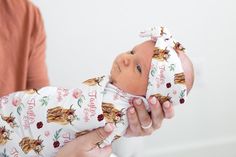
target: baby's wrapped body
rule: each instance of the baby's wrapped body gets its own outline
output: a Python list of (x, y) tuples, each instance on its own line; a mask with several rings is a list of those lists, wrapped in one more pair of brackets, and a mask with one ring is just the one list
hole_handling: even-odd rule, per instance
[[(102, 147), (110, 143), (124, 134), (128, 126), (126, 111), (134, 97), (142, 98), (146, 105), (146, 109), (150, 110), (146, 99), (153, 96), (157, 98), (161, 104), (165, 101), (169, 101), (174, 105), (185, 103), (187, 93), (191, 88), (193, 81), (191, 81), (193, 72), (192, 68), (183, 70), (180, 56), (184, 57), (181, 45), (173, 40), (172, 35), (163, 27), (156, 29), (152, 29), (146, 33), (142, 33), (143, 36), (150, 36), (156, 41), (146, 41), (134, 47), (132, 51), (118, 55), (114, 61), (111, 71), (110, 78), (105, 76), (87, 80), (77, 88), (69, 90), (68, 89), (52, 87), (45, 87), (37, 91), (31, 91), (17, 92), (4, 97), (0, 98), (0, 155), (5, 156), (45, 156), (47, 157), (54, 156), (58, 149), (66, 143), (86, 133), (90, 130), (103, 126), (109, 122), (114, 123), (116, 127), (110, 136), (97, 144)], [(185, 61), (187, 66), (192, 64)], [(136, 96), (134, 95), (141, 95), (146, 97)], [(185, 73), (191, 73), (186, 76)]]
[[(45, 87), (37, 91), (33, 90), (19, 92), (13, 93), (7, 96), (0, 98), (0, 112), (1, 116), (0, 121), (0, 156), (41, 156), (49, 157), (54, 156), (58, 149), (68, 142), (88, 132), (89, 130), (104, 126), (108, 122), (114, 123), (116, 127), (115, 131), (105, 140), (98, 144), (104, 146), (111, 143), (115, 139), (121, 136), (125, 131), (128, 125), (126, 114), (126, 110), (129, 106), (127, 99), (117, 92), (109, 82), (109, 77), (99, 77), (85, 81), (79, 88), (67, 90), (69, 89), (50, 87)], [(114, 101), (118, 105), (114, 106)]]

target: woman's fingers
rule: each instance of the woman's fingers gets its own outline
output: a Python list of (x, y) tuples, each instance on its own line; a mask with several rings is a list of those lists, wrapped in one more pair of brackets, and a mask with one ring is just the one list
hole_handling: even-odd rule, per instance
[(163, 108), (164, 114), (166, 119), (170, 119), (174, 117), (174, 110), (172, 104), (168, 101), (167, 101), (163, 103)]
[(172, 104), (168, 101), (164, 103), (162, 106), (156, 97), (149, 97), (148, 101), (150, 108), (150, 113), (148, 113), (142, 100), (142, 99), (135, 98), (132, 102), (133, 106), (128, 109), (128, 113), (127, 113), (129, 125), (127, 130), (126, 132), (126, 136), (141, 136), (150, 135), (153, 131), (158, 129), (161, 127), (162, 121), (166, 118), (168, 119), (173, 117), (174, 115), (174, 110)]
[(152, 96), (154, 97), (150, 97), (148, 100), (150, 106), (151, 114), (153, 125), (154, 130), (159, 129), (161, 125), (164, 118), (163, 111), (161, 106), (159, 102), (156, 97)]
[(129, 108), (128, 112), (128, 116), (129, 126), (126, 133), (127, 136), (141, 136), (150, 135), (153, 131), (153, 127), (152, 123), (153, 123), (149, 113), (147, 111), (144, 105), (144, 102), (140, 99), (135, 98), (133, 102), (133, 106)]
[(140, 136), (141, 132), (141, 128), (137, 113), (136, 112), (134, 107), (130, 107), (128, 110), (128, 113), (127, 113), (129, 125), (126, 132), (126, 136)]
[(141, 127), (143, 132), (144, 132), (146, 136), (147, 135), (151, 134), (153, 131), (152, 124), (152, 120), (147, 110), (146, 109), (146, 108), (143, 101), (142, 100), (142, 99), (135, 98), (133, 103), (138, 116), (138, 117), (140, 124)]

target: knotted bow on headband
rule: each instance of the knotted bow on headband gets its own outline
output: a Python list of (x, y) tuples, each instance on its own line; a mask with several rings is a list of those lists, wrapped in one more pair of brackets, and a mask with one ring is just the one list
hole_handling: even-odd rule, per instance
[(166, 101), (170, 101), (173, 105), (182, 104), (185, 102), (187, 94), (187, 89), (185, 83), (185, 78), (181, 62), (177, 54), (179, 50), (184, 50), (180, 43), (174, 41), (171, 34), (166, 28), (162, 27), (152, 28), (149, 30), (144, 31), (140, 33), (140, 37), (149, 37), (156, 42), (154, 52), (154, 54), (152, 58), (147, 90), (146, 94), (146, 98), (149, 98), (151, 96), (155, 96), (159, 100), (161, 104)]

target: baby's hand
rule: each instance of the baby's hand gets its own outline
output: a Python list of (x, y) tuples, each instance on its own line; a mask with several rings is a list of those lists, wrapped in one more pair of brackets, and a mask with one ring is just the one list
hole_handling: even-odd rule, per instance
[(133, 106), (128, 109), (128, 111), (127, 116), (128, 114), (129, 127), (128, 127), (125, 135), (128, 136), (144, 136), (152, 134), (153, 132), (161, 127), (162, 122), (164, 118), (169, 119), (173, 117), (174, 115), (174, 111), (173, 107), (170, 102), (166, 102), (162, 105), (160, 105), (159, 101), (154, 97), (150, 97), (148, 100), (150, 107), (151, 112), (149, 114), (146, 109), (142, 100), (137, 98), (133, 100)]

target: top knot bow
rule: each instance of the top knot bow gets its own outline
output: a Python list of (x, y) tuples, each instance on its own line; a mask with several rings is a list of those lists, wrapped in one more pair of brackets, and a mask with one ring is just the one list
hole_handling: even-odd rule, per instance
[(140, 37), (150, 37), (150, 39), (156, 42), (156, 47), (158, 44), (158, 47), (163, 49), (168, 46), (172, 46), (176, 51), (178, 54), (178, 51), (184, 51), (185, 49), (179, 42), (175, 42), (173, 38), (172, 39), (172, 35), (169, 30), (165, 27), (161, 27), (163, 26), (159, 27), (153, 27), (150, 29), (143, 31), (140, 32)]

